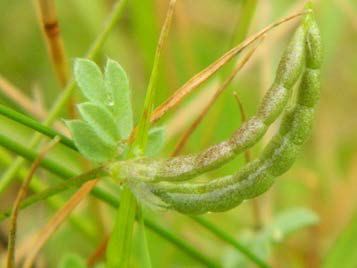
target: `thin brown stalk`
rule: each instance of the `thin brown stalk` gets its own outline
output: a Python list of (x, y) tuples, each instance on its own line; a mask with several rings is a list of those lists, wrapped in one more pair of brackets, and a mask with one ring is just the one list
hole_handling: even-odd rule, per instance
[[(252, 201), (252, 205), (254, 220), (255, 221), (254, 225), (255, 229), (259, 230), (262, 226), (261, 207), (258, 199), (253, 199)], [(240, 112), (242, 120), (242, 123), (246, 121), (247, 119), (245, 111), (241, 101), (237, 93), (235, 92), (233, 92), (233, 94), (236, 100), (239, 107)], [(247, 163), (251, 162), (252, 158), (251, 152), (249, 149), (244, 152), (245, 158), (246, 163)]]
[(22, 90), (19, 89), (15, 86), (9, 81), (2, 76), (0, 74), (0, 89), (2, 93), (3, 93), (10, 99), (20, 106), (25, 110), (40, 119), (44, 119), (47, 115), (46, 111), (41, 106), (35, 105), (34, 104), (32, 100), (22, 93)]
[[(44, 107), (44, 106), (36, 104), (36, 103), (24, 94), (23, 94), (21, 89), (18, 88), (9, 81), (0, 75), (0, 91), (4, 94), (27, 112), (39, 119), (43, 120), (46, 119), (48, 114)], [(54, 127), (63, 134), (68, 136), (69, 134), (68, 130), (64, 127), (63, 123), (56, 122)]]
[[(49, 55), (52, 61), (55, 72), (60, 85), (64, 89), (69, 80), (69, 72), (67, 60), (65, 53), (62, 37), (60, 33), (60, 28), (57, 16), (56, 8), (54, 0), (37, 0), (40, 19), (41, 25), (47, 45)], [(71, 117), (74, 118), (76, 113), (74, 104), (73, 95), (68, 104), (68, 112)]]
[(27, 256), (24, 264), (24, 268), (31, 268), (34, 261), (39, 252), (45, 244), (49, 239), (77, 206), (90, 192), (95, 186), (100, 179), (96, 179), (87, 182), (72, 196), (70, 200), (68, 200), (64, 206), (52, 217), (44, 228), (39, 232), (38, 237), (32, 248), (32, 250)]
[(189, 138), (200, 123), (206, 115), (210, 109), (217, 100), (222, 93), (230, 84), (239, 72), (242, 69), (252, 56), (264, 38), (264, 35), (260, 40), (258, 44), (251, 49), (243, 59), (239, 61), (237, 65), (233, 71), (229, 76), (221, 85), (216, 91), (214, 95), (210, 100), (202, 111), (196, 119), (190, 126), (186, 131), (179, 142), (172, 154), (172, 156), (175, 156), (179, 154), (184, 147)]
[[(235, 56), (245, 49), (248, 46), (260, 38), (268, 32), (281, 24), (300, 16), (308, 13), (312, 11), (302, 11), (287, 17), (276, 22), (264, 28), (260, 31), (247, 39), (233, 48), (218, 59), (213, 63), (199, 73), (194, 76), (181, 87), (170, 97), (166, 101), (160, 105), (151, 113), (150, 119), (151, 125), (157, 121), (165, 114), (181, 102), (183, 98), (196, 89), (209, 78), (213, 75), (228, 62)], [(137, 130), (137, 126), (133, 131), (130, 138), (128, 142), (131, 143), (135, 140)]]
[(6, 263), (7, 261), (7, 268), (15, 268), (15, 245), (16, 241), (17, 221), (19, 211), (22, 201), (26, 195), (29, 185), (35, 172), (46, 155), (60, 140), (57, 136), (53, 140), (42, 149), (37, 158), (33, 163), (27, 176), (22, 184), (15, 201), (13, 207), (10, 219), (10, 226), (8, 242), (8, 253)]
[(242, 51), (248, 46), (260, 38), (264, 35), (269, 31), (281, 24), (300, 16), (310, 12), (311, 11), (303, 11), (290, 16), (268, 26), (263, 29), (254, 35), (248, 38), (244, 41), (229, 51), (205, 69), (193, 77), (180, 88), (170, 97), (163, 103), (157, 107), (154, 111), (151, 116), (151, 123), (153, 123), (160, 119), (166, 112), (174, 107), (188, 94), (198, 87), (234, 57)]
[(105, 238), (96, 249), (93, 254), (89, 257), (87, 261), (87, 265), (88, 267), (92, 267), (102, 258), (105, 253), (109, 240), (109, 238), (111, 237), (107, 236)]
[(55, 4), (54, 0), (38, 0), (39, 13), (40, 17), (41, 24), (48, 47), (48, 50), (53, 63), (54, 68), (58, 79), (62, 88), (67, 84), (69, 78), (68, 71), (68, 65), (66, 60), (64, 48), (62, 38), (60, 34), (60, 29), (57, 17)]

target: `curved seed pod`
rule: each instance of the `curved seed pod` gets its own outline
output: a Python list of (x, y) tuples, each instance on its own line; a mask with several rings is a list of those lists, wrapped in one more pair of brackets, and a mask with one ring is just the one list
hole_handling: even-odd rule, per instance
[(130, 179), (140, 178), (147, 181), (176, 181), (187, 180), (205, 172), (219, 167), (233, 159), (235, 156), (256, 144), (265, 133), (269, 125), (275, 121), (285, 107), (291, 94), (291, 90), (301, 73), (304, 65), (305, 37), (306, 31), (304, 26), (299, 26), (283, 55), (277, 70), (276, 78), (273, 84), (264, 97), (258, 109), (257, 115), (253, 117), (242, 125), (229, 139), (212, 146), (200, 153), (159, 160), (144, 158), (114, 163), (111, 168), (123, 178)]
[(250, 163), (245, 167), (240, 170), (234, 175), (214, 180), (208, 183), (198, 184), (177, 184), (166, 182), (147, 184), (152, 193), (159, 197), (171, 208), (183, 213), (192, 214), (201, 214), (209, 211), (216, 212), (226, 211), (240, 204), (243, 200), (253, 198), (265, 192), (273, 183), (275, 178), (288, 170), (293, 163), (303, 145), (310, 135), (315, 107), (319, 99), (320, 77), (320, 70), (322, 59), (322, 51), (319, 31), (312, 15), (310, 13), (305, 20), (304, 24), (307, 29), (306, 45), (306, 68), (304, 72), (295, 106), (288, 110), (284, 116), (279, 131), (265, 148), (260, 158)]

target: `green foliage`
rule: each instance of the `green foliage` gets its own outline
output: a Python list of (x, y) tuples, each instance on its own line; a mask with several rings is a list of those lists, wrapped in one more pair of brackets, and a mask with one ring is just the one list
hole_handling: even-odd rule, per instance
[(130, 91), (128, 79), (126, 74), (122, 67), (115, 61), (108, 59), (104, 78), (98, 66), (92, 61), (85, 59), (76, 59), (74, 66), (74, 75), (77, 83), (83, 94), (90, 102), (79, 104), (78, 107), (81, 117), (86, 121), (77, 120), (65, 121), (72, 134), (76, 146), (83, 156), (95, 162), (101, 163), (110, 161), (119, 155), (118, 148), (119, 140), (128, 138), (133, 128), (133, 118), (130, 97)]
[(286, 211), (282, 212), (276, 216), (272, 223), (267, 225), (262, 232), (262, 235), (267, 239), (272, 242), (278, 243), (282, 241), (290, 234), (306, 227), (317, 224), (319, 221), (319, 216), (314, 212), (308, 209), (304, 208), (293, 208), (295, 209), (290, 209)]
[(137, 204), (135, 198), (131, 192), (128, 188), (124, 188), (121, 194), (121, 205), (118, 210), (112, 233), (110, 237), (106, 251), (107, 263), (107, 268), (130, 267), (130, 257), (132, 249), (132, 236), (134, 228), (136, 209)]
[(140, 261), (141, 267), (144, 267), (151, 268), (152, 266), (150, 255), (149, 251), (147, 238), (146, 236), (144, 220), (143, 215), (142, 216), (143, 211), (144, 210), (140, 209), (138, 211), (139, 216), (138, 227), (138, 234), (140, 243), (139, 244), (140, 250), (139, 248), (140, 256)]
[[(122, 162), (113, 166), (118, 169), (124, 171), (120, 174), (128, 179), (141, 177), (148, 184), (147, 188), (170, 208), (186, 214), (201, 214), (209, 212), (224, 212), (241, 204), (244, 200), (253, 198), (267, 191), (274, 182), (275, 178), (286, 172), (292, 165), (310, 135), (316, 105), (319, 99), (320, 81), (320, 70), (322, 62), (322, 54), (320, 34), (312, 13), (308, 13), (305, 17), (292, 39), (283, 55), (278, 68), (276, 78), (271, 88), (266, 95), (259, 110), (258, 114), (243, 124), (241, 128), (228, 140), (215, 145), (196, 155), (181, 156), (162, 160), (144, 162), (140, 159), (136, 162)], [(282, 113), (291, 94), (291, 90), (301, 73), (305, 67), (299, 90), (298, 97), (293, 107), (288, 109), (283, 118), (278, 132), (267, 145), (259, 158), (238, 171), (234, 175), (215, 179), (207, 183), (187, 184), (178, 184), (171, 181), (186, 180), (220, 166), (259, 141), (271, 123)], [(166, 183), (156, 183), (159, 181), (169, 181)]]
[(156, 127), (150, 129), (148, 135), (148, 144), (146, 150), (145, 155), (151, 157), (157, 155), (161, 150), (163, 148), (166, 136), (166, 131), (165, 127)]
[(334, 267), (345, 268), (356, 267), (357, 263), (357, 215), (356, 212), (349, 222), (343, 229), (337, 238), (337, 239), (332, 245), (324, 259), (322, 267), (325, 268), (336, 268)]
[(77, 255), (71, 254), (66, 254), (68, 255), (64, 255), (60, 262), (58, 266), (58, 268), (86, 268), (87, 266), (85, 262), (82, 258)]
[[(274, 243), (281, 243), (288, 235), (318, 223), (319, 219), (318, 215), (313, 211), (303, 208), (297, 208), (293, 209), (290, 209), (277, 215), (275, 219), (271, 223), (266, 225), (263, 229), (257, 232), (253, 232), (249, 230), (242, 231), (238, 236), (243, 244), (248, 247), (251, 251), (264, 260), (268, 261), (273, 247)], [(237, 267), (249, 267), (249, 263), (246, 258), (242, 254), (232, 250), (229, 250), (223, 258), (224, 268)]]
[(113, 112), (114, 117), (116, 120), (120, 135), (122, 139), (127, 139), (129, 136), (133, 128), (133, 115), (130, 96), (131, 96), (129, 85), (129, 81), (127, 77), (126, 73), (122, 67), (116, 62), (110, 59), (108, 59), (105, 70), (105, 80), (107, 89), (109, 96), (109, 105)]
[(119, 140), (119, 136), (118, 129), (113, 116), (106, 108), (100, 105), (92, 103), (83, 103), (78, 105), (78, 108), (81, 116), (88, 124), (92, 126), (99, 136), (102, 137), (103, 141), (108, 143), (110, 145), (115, 146), (116, 142)]
[(74, 76), (76, 81), (84, 96), (89, 100), (94, 103), (104, 105), (108, 105), (109, 101), (105, 86), (104, 80), (101, 71), (97, 65), (93, 61), (86, 59), (76, 59), (74, 63)]
[(66, 121), (67, 126), (71, 132), (76, 146), (83, 155), (85, 157), (92, 161), (99, 163), (107, 162), (112, 159), (115, 155), (115, 146), (108, 145), (108, 141), (103, 140), (103, 137), (99, 136), (93, 127), (88, 123), (81, 120), (72, 120), (70, 121)]
[[(327, 0), (316, 3), (318, 21), (323, 33), (326, 63), (324, 70), (323, 99), (318, 112), (318, 121), (311, 140), (305, 147), (303, 157), (298, 158), (297, 168), (292, 169), (279, 184), (272, 193), (273, 197), (266, 202), (275, 209), (299, 204), (308, 207), (312, 206), (323, 215), (322, 227), (311, 230), (309, 239), (294, 239), (289, 242), (289, 247), (273, 253), (275, 242), (281, 242), (300, 222), (299, 212), (289, 220), (281, 214), (273, 214), (266, 236), (257, 236), (255, 232), (241, 232), (236, 241), (249, 246), (255, 239), (258, 253), (280, 266), (288, 265), (284, 261), (288, 259), (290, 267), (308, 267), (327, 253), (323, 263), (327, 267), (355, 267), (354, 218), (344, 229), (335, 243), (335, 234), (354, 208), (355, 148), (356, 133), (355, 120), (356, 79), (353, 74), (356, 67), (355, 45), (356, 41), (354, 14), (357, 6), (354, 0)], [(269, 1), (231, 0), (227, 1), (215, 1), (213, 5), (201, 5), (203, 1), (193, 1), (188, 5), (182, 5), (175, 19), (176, 27), (170, 41), (170, 49), (159, 75), (155, 104), (159, 103), (187, 80), (188, 74), (193, 75), (209, 63), (226, 48), (226, 41), (237, 35), (236, 43), (278, 17), (289, 15), (302, 2), (297, 0), (275, 0)], [(50, 109), (50, 121), (57, 119), (75, 88), (73, 83), (63, 92), (57, 84), (43, 45), (39, 29), (29, 2), (5, 1), (0, 6), (11, 15), (1, 17), (0, 31), (3, 41), (0, 45), (3, 52), (0, 64), (0, 80), (7, 79), (30, 97), (33, 83), (41, 87), (46, 108)], [(131, 1), (119, 0), (120, 4), (128, 1), (131, 9), (125, 9), (125, 22), (115, 26), (115, 31), (106, 42), (103, 51), (99, 41), (93, 45), (89, 57), (101, 63), (107, 54), (121, 62), (130, 75), (135, 111), (142, 110), (144, 90), (152, 63), (158, 24), (162, 19), (164, 6), (157, 7), (151, 1)], [(107, 2), (78, 0), (72, 3), (57, 1), (61, 30), (69, 59), (82, 55), (98, 31), (103, 20), (108, 16), (109, 7)], [(253, 115), (262, 92), (260, 86), (269, 84), (283, 46), (292, 32), (289, 24), (275, 30), (276, 38), (269, 34), (261, 47), (269, 49), (269, 53), (259, 53), (246, 72), (235, 81), (231, 89), (238, 89), (248, 115)], [(210, 113), (190, 139), (185, 153), (197, 152), (208, 146), (224, 139), (235, 130), (239, 120), (234, 101), (229, 91), (219, 101), (220, 106), (215, 105)], [(211, 258), (220, 258), (226, 241), (217, 240), (187, 217), (170, 212), (164, 216), (153, 213), (152, 217), (157, 223), (165, 225), (191, 249)], [(200, 257), (190, 253), (177, 239), (163, 239), (165, 233), (159, 227), (154, 234), (149, 233), (150, 249), (154, 267), (200, 267)], [(58, 177), (70, 178), (78, 173), (67, 171), (83, 169), (78, 163), (78, 154), (69, 150), (67, 144), (75, 148), (73, 140), (66, 141), (63, 137), (63, 144), (59, 144), (41, 165), (47, 172), (38, 173), (33, 182), (40, 180), (44, 185), (41, 190), (52, 187)], [(1, 174), (7, 174), (5, 168), (14, 162), (12, 153), (21, 155), (29, 161), (33, 161), (37, 156), (35, 147), (28, 149), (31, 130), (24, 127), (20, 129), (18, 123), (0, 117), (1, 138), (0, 142), (10, 161), (4, 162), (4, 154), (0, 153)], [(204, 217), (217, 224), (217, 229), (226, 231), (228, 236), (235, 240), (233, 236), (242, 226), (249, 225), (247, 221), (251, 207), (249, 201), (236, 209), (225, 213), (211, 214)], [(124, 141), (129, 134), (119, 128), (131, 123), (120, 124), (108, 96), (108, 104), (90, 103), (106, 109), (115, 121), (119, 137), (113, 138), (113, 127), (103, 140), (109, 144), (127, 145)], [(195, 116), (194, 111), (185, 117), (168, 115), (169, 134), (176, 134), (167, 137), (165, 154), (169, 154), (171, 149), (184, 127), (181, 120), (189, 120)], [(202, 181), (230, 174), (242, 166), (242, 157), (237, 157), (236, 161), (197, 180)], [(63, 243), (49, 243), (44, 253), (45, 263), (56, 267)], [(116, 207), (119, 199), (118, 192), (107, 193), (114, 185), (104, 188), (101, 194), (94, 197)], [(0, 97), (2, 103), (27, 114), (27, 109), (3, 91)], [(60, 241), (71, 244), (71, 248), (86, 256), (87, 252), (83, 252), (82, 240), (73, 243), (60, 229), (56, 235)], [(96, 217), (86, 217), (88, 209), (93, 216), (93, 205), (74, 213), (92, 227), (97, 225)], [(150, 129), (145, 154), (150, 159), (158, 156), (158, 146), (151, 146)], [(198, 96), (194, 95), (180, 106), (190, 112), (201, 107), (193, 106)], [(308, 91), (304, 103), (313, 106), (320, 93), (316, 91)], [(30, 207), (29, 212), (20, 217), (30, 224), (37, 212)], [(29, 166), (23, 165), (17, 174), (13, 173), (14, 178), (26, 177)], [(7, 204), (14, 198), (1, 187), (3, 205)], [(312, 71), (303, 78), (304, 82), (314, 83), (318, 77)], [(56, 195), (62, 199), (57, 208), (61, 207), (69, 195), (60, 190)], [(110, 95), (105, 66), (103, 78), (106, 94)], [(218, 80), (229, 73), (225, 71), (223, 76), (207, 82), (207, 89), (212, 88)], [(248, 5), (257, 5), (257, 19), (247, 9)], [(300, 131), (290, 139), (299, 142), (306, 134)], [(290, 110), (290, 120), (307, 118)], [(93, 128), (97, 136), (108, 131), (101, 131), (101, 124)], [(261, 151), (261, 143), (252, 150), (255, 158)], [(20, 16), (26, 27), (26, 31), (16, 25)], [(339, 169), (336, 169), (336, 149), (339, 153)], [(210, 94), (204, 85), (199, 94)], [(110, 219), (103, 227), (107, 230), (112, 226)], [(26, 232), (19, 232), (19, 240), (27, 236)], [(100, 240), (88, 245), (94, 250)], [(105, 219), (111, 216), (108, 208), (104, 212)], [(282, 92), (280, 87), (275, 87), (275, 95)], [(286, 131), (293, 125), (286, 120)], [(233, 24), (237, 17), (239, 22), (234, 30)], [(45, 132), (52, 138), (56, 132)], [(262, 70), (256, 60), (264, 63)], [(298, 99), (305, 98), (300, 90)], [(176, 124), (169, 120), (180, 120), (180, 124)], [(44, 133), (38, 124), (36, 131)], [(245, 257), (240, 256), (241, 262), (246, 263)], [(14, 25), (9, 33), (7, 25)], [(48, 165), (49, 160), (59, 166)], [(267, 242), (266, 237), (270, 237), (274, 242)], [(340, 152), (341, 142), (346, 146)], [(72, 227), (70, 220), (65, 228)], [(32, 202), (37, 205), (42, 198)], [(59, 99), (52, 103), (58, 93)], [(1, 176), (1, 185), (6, 181)], [(97, 239), (101, 239), (101, 233), (97, 234)], [(35, 122), (27, 122), (33, 127)], [(187, 258), (186, 253), (195, 258)], [(124, 153), (119, 159), (125, 159)], [(78, 186), (72, 186), (72, 192)], [(233, 263), (233, 267), (242, 267)]]

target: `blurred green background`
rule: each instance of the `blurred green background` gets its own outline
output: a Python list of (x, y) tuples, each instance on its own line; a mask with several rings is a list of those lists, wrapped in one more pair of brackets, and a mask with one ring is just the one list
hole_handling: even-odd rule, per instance
[[(259, 207), (258, 217), (265, 227), (272, 225), (282, 213), (298, 208), (305, 208), (317, 214), (320, 219), (319, 223), (300, 230), (268, 246), (272, 253), (266, 258), (275, 267), (357, 267), (357, 255), (353, 251), (357, 246), (357, 104), (357, 2), (353, 0), (321, 0), (315, 1), (316, 17), (321, 29), (325, 54), (322, 78), (321, 99), (314, 126), (313, 134), (300, 157), (291, 170), (278, 179), (272, 189), (257, 199), (255, 206)], [(244, 25), (244, 6), (251, 0), (180, 0), (177, 4), (173, 25), (162, 61), (155, 105), (160, 104), (187, 80), (211, 63), (235, 44), (230, 41)], [(35, 118), (20, 103), (18, 97), (10, 97), (8, 88), (4, 86), (5, 80), (31, 99), (33, 106), (48, 110), (61, 90), (49, 57), (37, 14), (35, 1), (22, 1), (0, 0), (0, 102)], [(215, 104), (189, 140), (182, 153), (197, 152), (210, 145), (229, 137), (241, 122), (240, 113), (232, 92), (237, 91), (248, 116), (253, 115), (263, 94), (269, 87), (282, 52), (300, 19), (296, 19), (280, 26), (268, 34), (253, 57)], [(95, 60), (102, 67), (108, 57), (120, 62), (129, 75), (136, 121), (141, 113), (157, 40), (167, 7), (168, 0), (129, 0), (123, 15)], [(74, 213), (84, 217), (96, 235), (96, 239), (88, 239), (68, 223), (61, 227), (46, 245), (40, 257), (39, 267), (57, 267), (57, 263), (69, 252), (87, 259), (112, 228), (114, 211), (90, 197)], [(59, 0), (55, 3), (69, 67), (75, 57), (83, 57), (100, 30), (115, 1), (107, 0)], [(246, 263), (238, 265), (238, 256), (228, 245), (187, 217), (174, 212), (149, 212), (148, 216), (208, 256), (229, 267), (245, 267)], [(167, 126), (167, 140), (160, 156), (169, 156), (183, 133), (212, 95), (227, 71), (223, 69), (156, 124)], [(239, 240), (254, 240), (255, 226), (257, 219), (252, 201), (248, 201), (228, 212), (203, 216)], [(148, 231), (148, 241), (153, 267), (201, 267), (201, 264), (152, 232)], [(276, 20), (301, 10), (305, 1), (285, 0), (259, 0), (248, 32), (248, 36)], [(48, 220), (54, 212), (45, 203), (31, 207), (20, 214), (18, 244), (26, 253), (26, 240), (33, 236)], [(34, 131), (0, 116), (0, 132), (25, 145)], [(73, 170), (89, 169), (77, 155), (60, 145), (50, 155)], [(232, 173), (244, 164), (243, 155), (224, 167), (207, 174), (208, 178)], [(15, 183), (0, 198), (0, 209), (9, 208), (20, 185)], [(253, 157), (257, 156), (274, 132), (275, 125), (259, 144), (253, 148)], [(58, 178), (40, 169), (37, 175), (50, 184), (58, 182)], [(132, 267), (140, 267), (137, 249), (140, 241), (136, 241)], [(6, 221), (0, 224), (0, 231), (5, 241), (8, 225)], [(81, 102), (82, 98), (76, 89), (76, 102)], [(6, 171), (6, 164), (2, 160), (0, 172)], [(0, 246), (0, 257), (5, 255), (4, 245)], [(69, 118), (65, 110), (61, 118)]]

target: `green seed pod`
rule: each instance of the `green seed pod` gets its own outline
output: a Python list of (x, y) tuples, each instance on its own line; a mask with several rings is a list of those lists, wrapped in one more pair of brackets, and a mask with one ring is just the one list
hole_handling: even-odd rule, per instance
[(305, 59), (305, 36), (306, 32), (304, 27), (300, 25), (283, 55), (278, 68), (276, 78), (273, 84), (264, 97), (258, 109), (257, 115), (252, 117), (246, 122), (233, 134), (231, 138), (208, 148), (201, 153), (158, 160), (143, 158), (126, 161), (117, 162), (112, 165), (112, 169), (120, 175), (120, 177), (129, 181), (138, 178), (145, 181), (178, 181), (187, 180), (221, 166), (257, 143), (266, 132), (270, 124), (273, 123), (282, 112), (286, 105), (291, 94), (291, 89), (298, 79), (302, 71)]
[[(322, 53), (320, 37), (317, 27), (312, 15), (308, 14), (304, 22), (304, 26), (307, 32), (306, 44), (306, 66), (299, 89), (299, 93), (295, 106), (284, 115), (279, 131), (272, 139), (263, 152), (259, 159), (252, 162), (240, 170), (234, 175), (222, 178), (219, 178), (207, 183), (195, 184), (177, 184), (165, 182), (147, 184), (153, 194), (157, 196), (171, 208), (183, 213), (192, 214), (201, 214), (207, 212), (218, 212), (230, 209), (238, 205), (244, 200), (256, 197), (266, 191), (273, 184), (275, 177), (280, 176), (290, 168), (301, 149), (303, 145), (310, 135), (314, 111), (318, 100), (319, 82)], [(282, 73), (279, 77), (284, 77)]]

